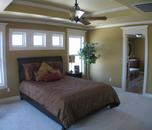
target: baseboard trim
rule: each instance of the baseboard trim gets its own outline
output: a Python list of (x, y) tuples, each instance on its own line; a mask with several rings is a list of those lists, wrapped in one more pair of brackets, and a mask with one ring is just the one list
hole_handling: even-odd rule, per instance
[(21, 99), (20, 98), (19, 96), (13, 96), (11, 97), (0, 99), (0, 103), (9, 102), (13, 101), (17, 101)]

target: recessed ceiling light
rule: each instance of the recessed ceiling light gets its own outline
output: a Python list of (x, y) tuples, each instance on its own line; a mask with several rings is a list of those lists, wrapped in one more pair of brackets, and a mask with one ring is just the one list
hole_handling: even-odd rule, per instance
[(137, 39), (138, 38), (141, 38), (142, 36), (142, 34), (136, 34)]

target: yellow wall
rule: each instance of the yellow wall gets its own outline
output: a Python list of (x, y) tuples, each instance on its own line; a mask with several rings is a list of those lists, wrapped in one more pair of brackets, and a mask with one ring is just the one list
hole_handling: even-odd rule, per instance
[[(96, 42), (98, 43), (97, 52), (101, 55), (100, 59), (97, 60), (96, 64), (92, 65), (91, 64), (90, 72), (91, 76), (90, 74), (91, 79), (108, 83), (108, 77), (111, 76), (112, 78), (113, 85), (120, 86), (121, 86), (121, 81), (122, 63), (122, 39), (122, 32), (119, 26), (115, 28), (108, 28), (102, 29), (90, 30), (87, 34), (87, 38), (88, 42)], [(147, 91), (148, 93), (152, 93), (152, 51), (152, 25), (149, 25), (148, 30), (148, 56), (148, 72), (147, 87)]]
[[(108, 79), (109, 79), (110, 76), (112, 79), (112, 84), (116, 86), (121, 86), (122, 61), (122, 31), (119, 26), (115, 28), (107, 28), (101, 29), (91, 30), (87, 32), (87, 41), (89, 42), (93, 42), (98, 43), (97, 46), (97, 53), (101, 55), (101, 57), (97, 60), (96, 64), (91, 65), (90, 68), (90, 76), (92, 80), (109, 83)], [(64, 65), (64, 70), (67, 70), (67, 49), (63, 50), (55, 50), (33, 51), (9, 51), (8, 42), (8, 29), (11, 28), (18, 28), (33, 29), (44, 30), (57, 31), (61, 31), (65, 32), (65, 37), (67, 37), (66, 31), (66, 27), (62, 27), (47, 25), (37, 24), (19, 23), (11, 22), (7, 25), (6, 34), (6, 39), (7, 47), (6, 52), (7, 72), (8, 86), (10, 89), (10, 93), (9, 91), (8, 93), (6, 89), (0, 91), (0, 98), (4, 97), (13, 96), (18, 94), (18, 86), (19, 88), (18, 79), (18, 70), (17, 63), (16, 59), (19, 57), (26, 57), (41, 56), (45, 56), (60, 55), (63, 57)], [(152, 25), (150, 25), (148, 29), (149, 45), (148, 49), (149, 53), (148, 62), (148, 71), (147, 92), (151, 92), (152, 94), (152, 79), (151, 81), (152, 73), (152, 50)], [(66, 38), (65, 47), (66, 49), (67, 47), (67, 40)]]
[(144, 38), (133, 38), (133, 43), (132, 44), (133, 50), (132, 50), (134, 55), (136, 56), (134, 57), (141, 59), (139, 60), (144, 61), (144, 48), (145, 50), (144, 45)]
[(148, 59), (148, 82), (147, 87), (148, 85), (147, 89), (147, 93), (148, 92), (152, 93), (152, 25), (150, 25), (148, 29), (148, 56), (149, 54)]
[[(50, 30), (57, 31), (62, 31), (66, 33), (65, 37), (67, 36), (66, 32), (66, 28), (62, 27), (53, 26), (47, 25), (38, 24), (34, 24), (16, 23), (10, 23), (7, 25), (6, 34), (6, 46), (7, 44), (6, 53), (6, 57), (7, 71), (7, 75), (8, 87), (10, 88), (10, 92), (6, 92), (8, 91), (6, 89), (2, 90), (0, 90), (0, 98), (4, 97), (13, 96), (18, 94), (18, 86), (19, 88), (18, 79), (18, 68), (16, 59), (20, 57), (27, 57), (50, 56), (54, 55), (57, 56), (62, 56), (63, 58), (64, 66), (64, 70), (68, 69), (67, 68), (67, 50), (52, 50), (36, 51), (37, 50), (31, 51), (9, 51), (8, 36), (8, 29), (11, 28), (17, 28), (34, 29)], [(67, 46), (67, 40), (66, 38), (65, 45), (65, 49)]]
[(122, 54), (122, 30), (119, 28), (106, 28), (108, 29), (104, 29), (90, 30), (87, 34), (87, 38), (88, 42), (98, 43), (97, 46), (97, 54), (100, 54), (100, 58), (98, 59), (97, 60), (96, 64), (92, 64), (90, 67), (90, 78), (97, 81), (101, 82), (102, 81), (108, 83), (109, 83), (109, 77), (113, 78), (112, 79), (112, 83), (117, 86), (120, 86), (121, 82), (121, 76)]

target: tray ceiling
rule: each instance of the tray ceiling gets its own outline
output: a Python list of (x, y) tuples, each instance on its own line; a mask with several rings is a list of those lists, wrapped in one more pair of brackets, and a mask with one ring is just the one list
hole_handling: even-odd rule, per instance
[[(148, 3), (152, 2), (151, 0), (78, 0), (78, 3), (81, 9), (85, 10), (89, 15), (96, 16), (106, 16), (108, 19), (105, 21), (100, 20), (98, 21), (91, 21), (91, 25), (88, 26), (93, 27), (101, 27), (119, 25), (117, 24), (123, 25), (127, 23), (141, 23), (145, 21), (148, 22), (152, 21), (152, 12), (142, 12), (133, 6), (136, 5), (140, 3)], [(12, 4), (8, 3), (9, 5), (4, 9), (0, 12), (0, 16), (3, 17), (9, 17), (26, 18), (31, 19), (36, 17), (36, 18), (40, 20), (44, 19), (48, 21), (52, 19), (54, 19), (61, 22), (66, 22), (66, 24), (70, 23), (72, 22), (68, 19), (70, 16), (70, 9), (73, 7), (75, 0), (15, 0), (10, 3)]]

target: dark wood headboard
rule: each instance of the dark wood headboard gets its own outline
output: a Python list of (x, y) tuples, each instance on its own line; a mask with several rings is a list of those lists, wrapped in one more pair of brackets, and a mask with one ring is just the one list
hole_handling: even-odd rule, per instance
[(23, 64), (30, 63), (41, 62), (39, 63), (44, 62), (61, 62), (62, 64), (61, 63), (62, 67), (61, 65), (60, 69), (63, 73), (63, 61), (61, 56), (50, 56), (46, 57), (33, 57), (19, 58), (17, 59), (18, 63), (18, 68), (19, 78), (19, 82), (23, 81), (25, 79), (24, 74), (24, 69)]

